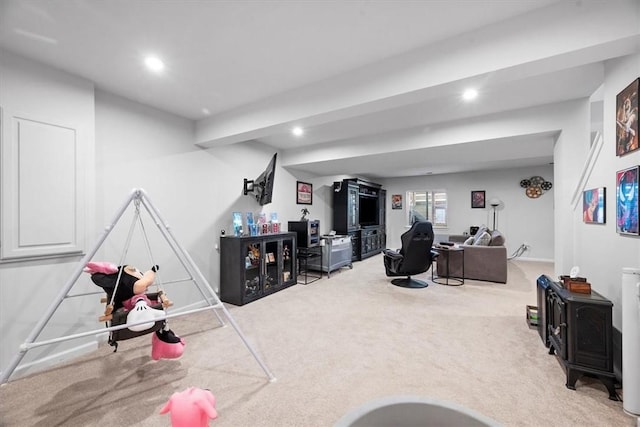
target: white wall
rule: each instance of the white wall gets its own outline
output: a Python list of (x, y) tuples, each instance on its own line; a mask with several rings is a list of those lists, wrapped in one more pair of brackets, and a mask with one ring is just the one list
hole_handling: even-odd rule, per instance
[[(207, 156), (203, 156), (201, 151), (190, 144), (193, 134), (193, 125), (191, 121), (162, 112), (101, 91), (96, 91), (96, 162), (97, 176), (95, 186), (97, 197), (97, 219), (92, 228), (94, 239), (111, 223), (114, 214), (135, 188), (143, 188), (170, 227), (181, 245), (190, 252), (201, 243), (197, 239), (207, 235), (206, 227), (210, 219), (205, 217), (207, 201), (211, 200), (211, 192), (205, 188), (215, 174), (208, 167)], [(142, 217), (147, 236), (150, 240), (151, 256), (147, 252), (144, 236), (139, 227), (134, 234), (126, 256), (124, 256), (126, 237), (133, 220), (134, 206), (130, 206), (124, 217), (116, 224), (111, 234), (94, 259), (133, 265), (146, 270), (154, 263), (160, 266), (159, 278), (162, 282), (187, 277), (185, 272), (147, 214), (142, 209)], [(198, 301), (199, 295), (191, 282), (163, 287), (177, 308)], [(193, 256), (199, 268), (207, 272), (208, 260), (200, 256)]]
[(574, 258), (576, 247), (572, 245), (574, 233), (574, 218), (572, 214), (571, 200), (580, 179), (591, 141), (590, 126), (590, 115), (589, 102), (586, 98), (573, 103), (573, 108), (566, 110), (563, 116), (564, 125), (554, 147), (555, 184), (555, 202), (556, 210), (554, 220), (558, 235), (555, 240), (555, 268), (556, 274), (566, 274), (576, 262)]
[[(471, 225), (486, 225), (491, 228), (493, 224), (492, 209), (487, 202), (494, 197), (504, 202), (497, 212), (496, 228), (502, 232), (506, 239), (507, 253), (512, 254), (522, 243), (527, 243), (531, 248), (523, 254), (522, 258), (552, 260), (554, 255), (553, 248), (554, 235), (553, 218), (553, 188), (536, 199), (529, 198), (519, 184), (522, 179), (540, 176), (553, 183), (553, 166), (537, 167), (491, 171), (398, 178), (384, 180), (384, 187), (387, 191), (387, 247), (398, 248), (401, 234), (406, 230), (406, 199), (405, 192), (411, 190), (446, 190), (448, 197), (448, 227), (434, 229), (437, 235), (463, 234)], [(484, 189), (487, 201), (485, 209), (472, 209), (470, 192)], [(393, 194), (403, 194), (403, 210), (392, 210), (390, 201)]]
[[(95, 180), (93, 163), (94, 145), (94, 90), (92, 82), (38, 64), (5, 51), (0, 51), (0, 105), (3, 109), (21, 114), (25, 117), (44, 117), (53, 122), (72, 122), (78, 131), (78, 140), (87, 156), (85, 164), (86, 188), (91, 189)], [(38, 320), (64, 287), (80, 258), (67, 256), (40, 260), (0, 262), (0, 365), (0, 369), (5, 370), (10, 360), (17, 352), (19, 345), (24, 342)], [(53, 338), (77, 329), (78, 325), (88, 322), (97, 327), (96, 316), (99, 305), (96, 298), (87, 302), (77, 298), (65, 302), (65, 312), (56, 313), (51, 323), (40, 335), (41, 339)], [(41, 358), (45, 366), (56, 363), (74, 354), (77, 349), (84, 351), (95, 347), (95, 339), (81, 339), (73, 342), (61, 343), (31, 350), (24, 359), (25, 365)], [(93, 191), (87, 191), (84, 224), (94, 224)], [(74, 291), (79, 292), (89, 288), (81, 285)], [(32, 194), (33, 199), (38, 199), (39, 194)], [(49, 190), (42, 187), (41, 192)]]
[[(623, 267), (640, 267), (640, 237), (616, 234), (616, 200), (615, 196), (616, 182), (616, 171), (640, 164), (640, 149), (621, 157), (615, 155), (616, 121), (616, 95), (640, 75), (640, 54), (608, 61), (605, 68), (603, 133), (604, 145), (586, 184), (586, 189), (602, 186), (606, 187), (606, 225), (586, 224), (582, 222), (581, 204), (576, 210), (567, 209), (563, 204), (563, 210), (571, 216), (572, 244), (562, 235), (557, 237), (558, 246), (573, 246), (568, 252), (572, 253), (572, 264), (580, 267), (582, 276), (587, 277), (595, 290), (612, 300), (614, 307), (613, 325), (621, 330), (621, 284)], [(565, 274), (569, 270), (565, 268), (561, 271)]]

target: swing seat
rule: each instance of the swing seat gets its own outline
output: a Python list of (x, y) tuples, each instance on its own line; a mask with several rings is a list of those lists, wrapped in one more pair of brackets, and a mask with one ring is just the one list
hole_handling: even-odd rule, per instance
[[(91, 275), (91, 280), (106, 292), (106, 297), (101, 298), (101, 301), (107, 303), (104, 315), (99, 317), (100, 321), (108, 323), (108, 326), (118, 326), (126, 324), (128, 315), (130, 311), (121, 306), (114, 311), (114, 307), (109, 303), (112, 299), (114, 289), (112, 280), (115, 273), (107, 274), (96, 272)], [(117, 349), (117, 342), (133, 338), (155, 332), (162, 328), (166, 325), (164, 320), (160, 320), (155, 322), (152, 327), (141, 331), (133, 331), (128, 328), (121, 329), (110, 332), (109, 343)], [(153, 293), (145, 293), (150, 302), (149, 307), (158, 310), (164, 310), (174, 304), (168, 299), (163, 291)]]

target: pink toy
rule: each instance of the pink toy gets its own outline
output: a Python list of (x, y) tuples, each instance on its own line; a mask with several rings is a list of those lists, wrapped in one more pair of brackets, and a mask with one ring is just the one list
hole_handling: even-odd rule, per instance
[(161, 329), (152, 335), (152, 360), (167, 359), (176, 359), (182, 356), (185, 346), (185, 342), (182, 338), (178, 337), (170, 330)]
[(160, 411), (160, 415), (171, 411), (171, 422), (173, 427), (208, 427), (208, 419), (215, 419), (218, 415), (215, 407), (216, 401), (214, 396), (209, 390), (205, 390), (193, 387), (191, 387), (183, 391), (174, 393)]
[(88, 262), (83, 270), (85, 272), (91, 274), (97, 273), (110, 274), (117, 273), (118, 269), (116, 265), (112, 263), (108, 262)]

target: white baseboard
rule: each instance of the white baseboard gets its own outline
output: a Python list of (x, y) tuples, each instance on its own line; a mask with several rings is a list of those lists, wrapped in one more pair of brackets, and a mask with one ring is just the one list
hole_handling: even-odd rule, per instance
[(548, 262), (552, 263), (555, 261), (552, 259), (537, 258), (525, 257), (519, 257), (511, 259), (510, 258), (511, 261), (515, 260), (522, 261), (544, 262)]

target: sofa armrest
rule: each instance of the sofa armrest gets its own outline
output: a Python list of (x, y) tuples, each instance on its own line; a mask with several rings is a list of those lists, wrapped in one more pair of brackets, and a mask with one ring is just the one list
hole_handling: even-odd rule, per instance
[(462, 243), (466, 241), (471, 236), (463, 235), (449, 235), (449, 239), (448, 241), (455, 243)]

